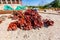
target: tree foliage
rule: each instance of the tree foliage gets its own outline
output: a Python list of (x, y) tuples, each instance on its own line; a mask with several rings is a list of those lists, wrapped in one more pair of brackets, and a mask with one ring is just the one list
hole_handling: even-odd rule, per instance
[(45, 5), (44, 8), (49, 7), (60, 8), (60, 0), (55, 0), (49, 4)]

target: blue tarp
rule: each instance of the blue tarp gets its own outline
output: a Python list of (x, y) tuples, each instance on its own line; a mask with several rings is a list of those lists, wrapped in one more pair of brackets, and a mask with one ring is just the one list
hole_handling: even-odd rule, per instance
[(4, 8), (4, 10), (25, 10), (27, 8), (24, 6), (17, 6), (16, 9), (15, 9), (8, 5), (5, 5)]
[(13, 8), (8, 5), (5, 5), (4, 8), (4, 10), (15, 10)]
[(17, 6), (15, 10), (25, 10), (27, 8), (24, 6)]

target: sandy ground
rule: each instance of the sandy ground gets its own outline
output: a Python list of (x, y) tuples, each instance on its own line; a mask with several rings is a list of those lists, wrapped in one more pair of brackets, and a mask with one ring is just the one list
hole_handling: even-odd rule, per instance
[(18, 29), (15, 31), (7, 31), (8, 24), (11, 22), (11, 19), (7, 19), (7, 17), (5, 21), (4, 20), (2, 24), (0, 24), (0, 40), (60, 40), (60, 15), (56, 15), (48, 14), (39, 14), (44, 18), (52, 19), (55, 23), (54, 22), (54, 26), (51, 26), (47, 28), (45, 27), (43, 27), (38, 30), (39, 29), (34, 30), (34, 29), (27, 31), (23, 31), (25, 30)]

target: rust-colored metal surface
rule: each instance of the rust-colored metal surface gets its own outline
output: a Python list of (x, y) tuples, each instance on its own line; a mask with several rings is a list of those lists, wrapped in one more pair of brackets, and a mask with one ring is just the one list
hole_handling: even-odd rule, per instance
[[(16, 30), (18, 28), (22, 29), (23, 30), (29, 30), (33, 29), (40, 28), (44, 26), (48, 26), (46, 27), (51, 26), (53, 26), (54, 23), (55, 22), (49, 19), (44, 19), (44, 21), (41, 17), (41, 15), (39, 15), (37, 11), (32, 9), (27, 9), (23, 14), (22, 11), (16, 11), (15, 13), (15, 11), (12, 13), (13, 15), (12, 19), (16, 20), (17, 18), (17, 21), (13, 22), (10, 23), (8, 27), (8, 30)], [(9, 29), (9, 28), (10, 28), (11, 29)]]

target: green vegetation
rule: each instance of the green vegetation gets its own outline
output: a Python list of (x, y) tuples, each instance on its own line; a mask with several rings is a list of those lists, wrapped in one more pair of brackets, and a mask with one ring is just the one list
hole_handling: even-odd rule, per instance
[(53, 8), (51, 7), (56, 8), (60, 8), (60, 0), (54, 0), (54, 1), (50, 3), (43, 6), (27, 6), (30, 8)]
[(49, 4), (48, 4), (43, 7), (45, 8), (49, 7), (48, 8), (52, 7), (56, 8), (60, 8), (60, 0), (55, 0)]

